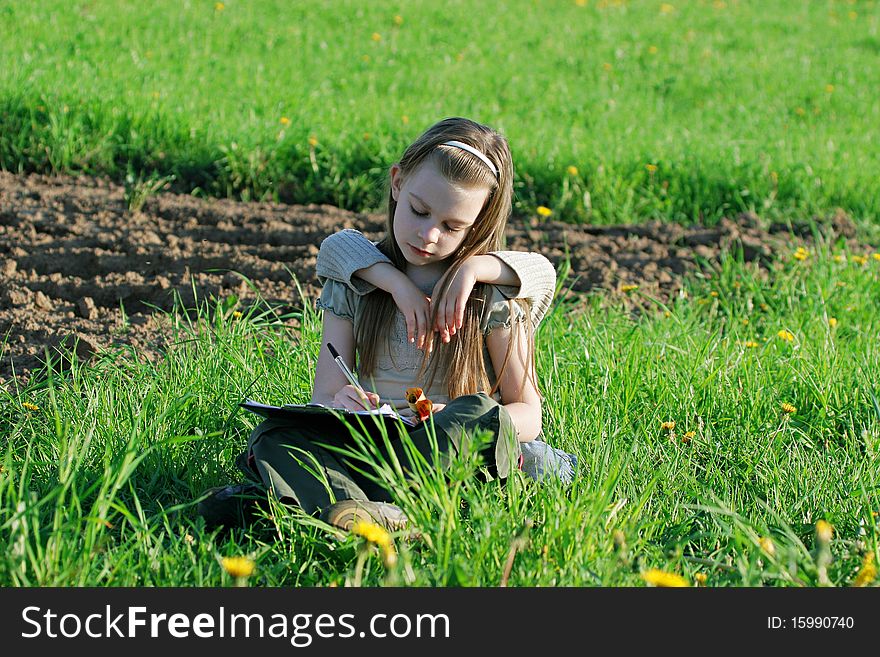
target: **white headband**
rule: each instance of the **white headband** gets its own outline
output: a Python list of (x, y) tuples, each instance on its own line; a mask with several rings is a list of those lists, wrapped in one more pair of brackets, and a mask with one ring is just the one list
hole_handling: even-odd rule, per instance
[(498, 179), (498, 171), (496, 167), (487, 156), (475, 148), (463, 142), (453, 140), (445, 142), (440, 145), (446, 145), (456, 147), (466, 151), (472, 154), (481, 160), (492, 172)]

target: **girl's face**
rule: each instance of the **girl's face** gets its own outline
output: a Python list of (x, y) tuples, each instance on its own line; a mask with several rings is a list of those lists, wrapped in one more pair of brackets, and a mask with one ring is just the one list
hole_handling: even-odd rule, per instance
[(394, 238), (409, 265), (419, 267), (441, 262), (455, 253), (473, 226), (489, 194), (489, 189), (480, 187), (474, 188), (463, 187), (447, 180), (432, 162), (428, 161), (417, 168), (415, 172), (404, 180), (397, 165), (391, 167), (391, 183), (392, 195), (397, 203), (393, 226)]

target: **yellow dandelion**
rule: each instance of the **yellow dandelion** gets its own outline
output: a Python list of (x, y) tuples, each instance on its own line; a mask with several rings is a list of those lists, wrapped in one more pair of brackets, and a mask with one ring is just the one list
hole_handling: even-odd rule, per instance
[(692, 430), (691, 431), (687, 431), (682, 437), (682, 441), (686, 443), (689, 443), (696, 435), (696, 431)]
[(244, 315), (239, 311), (233, 311), (232, 316), (234, 319), (238, 319), (242, 317)]
[(667, 14), (671, 13), (675, 10), (674, 6), (668, 3), (663, 3), (660, 7), (660, 12), (663, 14)]
[(583, 7), (587, 5), (587, 0), (575, 0), (575, 4), (578, 6)]
[(803, 247), (798, 247), (798, 248), (793, 255), (794, 258), (801, 261), (805, 260), (811, 255), (810, 252)]
[(289, 126), (291, 122), (289, 118), (285, 116), (281, 116), (280, 121), (281, 125), (285, 126), (285, 127)]
[(409, 119), (408, 115), (402, 115), (401, 118), (402, 123), (405, 125), (409, 123)]
[(658, 50), (657, 46), (651, 45), (648, 49), (649, 54), (657, 54)]
[(151, 95), (153, 99), (159, 99), (161, 95), (160, 92), (156, 91), (153, 91)]
[(776, 552), (775, 544), (770, 537), (761, 537), (759, 540), (759, 546), (767, 555), (771, 557), (775, 556)]
[(371, 38), (374, 42), (378, 42), (382, 40), (382, 36), (379, 33), (375, 32), (371, 35)]
[(626, 285), (621, 285), (620, 290), (622, 292), (627, 293), (625, 292), (630, 292), (635, 290), (638, 289), (639, 285), (635, 284), (624, 284)]
[(651, 569), (640, 574), (642, 579), (653, 586), (660, 587), (689, 587), (688, 582), (682, 577), (674, 573), (670, 573), (656, 569)]
[(751, 340), (745, 342), (745, 347), (750, 348), (757, 348), (759, 345), (759, 343), (755, 341)]
[(834, 92), (835, 88), (836, 87), (832, 84), (827, 84), (825, 87), (825, 91), (830, 94)]
[(794, 340), (794, 334), (787, 330), (783, 329), (779, 330), (777, 334), (780, 339), (790, 342)]
[(698, 586), (705, 586), (707, 579), (707, 574), (700, 572), (694, 574), (694, 579)]
[(879, 261), (880, 261), (880, 253), (873, 253), (872, 256), (873, 259)]
[(863, 560), (862, 566), (853, 583), (853, 586), (858, 587), (865, 587), (873, 583), (877, 576), (877, 569), (874, 560), (874, 552), (867, 552)]
[(241, 556), (225, 557), (221, 560), (222, 566), (230, 576), (237, 578), (245, 578), (250, 577), (253, 573), (255, 568), (255, 564), (253, 560), (247, 557)]
[(225, 4), (221, 2), (217, 2), (214, 7), (215, 11), (220, 12), (224, 10), (225, 8)]
[(362, 61), (366, 63), (368, 63), (371, 61), (371, 57), (368, 54), (364, 54), (362, 57)]
[(851, 260), (856, 264), (860, 265), (864, 265), (868, 262), (868, 257), (863, 255), (852, 255)]
[(184, 541), (188, 544), (191, 545), (195, 544), (196, 540), (195, 539), (191, 534), (187, 533), (184, 537)]
[(741, 319), (741, 323), (744, 327), (745, 326), (749, 325), (750, 321), (748, 318), (745, 318)]
[(394, 24), (398, 26), (402, 25), (404, 21), (403, 17), (399, 15), (395, 15), (393, 21), (394, 19)]
[(653, 164), (646, 164), (645, 167), (648, 172), (652, 174), (656, 172), (658, 169), (657, 165)]
[(776, 185), (778, 184), (778, 173), (775, 171), (771, 171), (770, 174), (770, 178), (773, 184)]
[(796, 406), (786, 402), (782, 402), (781, 407), (782, 411), (787, 414), (794, 414), (797, 410)]
[(734, 281), (732, 285), (733, 288), (736, 289), (740, 289), (742, 285), (743, 284), (739, 281)]
[(676, 425), (675, 421), (673, 420), (667, 420), (669, 421), (665, 421), (661, 422), (661, 429), (670, 431), (674, 429)]
[(765, 303), (761, 303), (760, 305), (759, 303), (759, 308), (763, 311), (767, 311), (769, 308), (769, 306)]
[(833, 317), (828, 318), (828, 323), (831, 328), (835, 328), (837, 326), (838, 322), (837, 318)]
[(387, 530), (376, 524), (363, 521), (359, 521), (354, 524), (351, 530), (353, 534), (358, 535), (364, 538), (369, 542), (377, 545), (381, 547), (386, 546), (391, 544), (391, 537)]
[(23, 402), (22, 407), (26, 410), (30, 411), (35, 412), (40, 410), (38, 406), (32, 403), (27, 402)]
[(805, 116), (806, 114), (806, 110), (802, 107), (798, 107), (795, 109), (795, 113), (799, 116)]
[(858, 14), (857, 13), (856, 11), (849, 11), (848, 14), (848, 16), (850, 20), (854, 20), (856, 19)]
[(318, 140), (316, 136), (312, 135), (308, 138), (308, 143), (310, 147), (315, 148), (318, 144)]
[(727, 3), (722, 0), (714, 0), (713, 5), (713, 7), (717, 9), (721, 9), (726, 8), (726, 4)]
[(711, 291), (710, 294), (711, 297), (716, 297), (716, 299), (719, 295), (720, 294), (716, 291)]
[(825, 520), (819, 520), (816, 524), (815, 529), (817, 538), (820, 543), (827, 545), (831, 541), (833, 534), (833, 526)]
[(537, 214), (543, 217), (548, 217), (552, 214), (552, 210), (545, 206), (538, 206), (536, 209)]
[(836, 284), (837, 287), (846, 287), (846, 282), (841, 281), (837, 281)]
[(609, 63), (606, 62), (602, 64), (603, 69), (608, 72), (610, 72), (613, 68), (613, 66)]
[(672, 316), (672, 312), (667, 310), (665, 311), (664, 312), (664, 317), (667, 318), (671, 317)]
[(845, 261), (845, 257), (843, 255), (839, 254), (835, 254), (833, 257), (834, 262), (839, 262), (837, 263), (843, 262)]
[[(567, 171), (568, 175), (573, 176), (577, 176), (579, 172), (576, 166), (571, 165), (567, 167)], [(880, 255), (880, 254), (874, 254), (876, 255)]]

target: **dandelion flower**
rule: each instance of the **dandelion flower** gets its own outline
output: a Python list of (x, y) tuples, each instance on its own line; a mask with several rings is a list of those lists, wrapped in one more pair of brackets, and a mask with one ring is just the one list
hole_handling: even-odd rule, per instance
[(691, 442), (691, 440), (695, 437), (696, 433), (696, 431), (690, 430), (692, 431), (687, 431), (682, 437), (682, 442), (687, 443)]
[(40, 410), (38, 406), (32, 403), (27, 402), (23, 402), (22, 407), (26, 410), (30, 411), (35, 412)]
[(552, 214), (552, 210), (545, 206), (538, 206), (536, 209), (537, 214), (543, 217), (548, 217)]
[(713, 291), (710, 292), (710, 296), (716, 298), (720, 295), (719, 294), (718, 292), (713, 290)]
[(828, 320), (828, 323), (831, 328), (835, 328), (838, 324), (838, 320), (834, 317), (830, 317)]
[(632, 291), (638, 289), (639, 285), (635, 284), (625, 284), (620, 287), (621, 292), (625, 292), (624, 293)]
[(833, 257), (834, 262), (839, 262), (837, 263), (843, 262), (845, 261), (845, 257), (843, 255), (839, 254), (835, 254)]
[(810, 256), (810, 252), (803, 247), (798, 247), (793, 256), (796, 259), (800, 261), (806, 260)]
[(874, 562), (874, 552), (868, 552), (865, 556), (860, 570), (856, 578), (853, 583), (853, 586), (858, 587), (865, 587), (874, 582), (877, 576), (877, 568)]
[(398, 15), (395, 15), (393, 20), (394, 20), (395, 25), (399, 26), (403, 24), (404, 20), (402, 16)]
[(751, 321), (747, 318), (743, 318), (742, 320), (741, 318), (741, 323), (743, 326), (747, 326), (750, 322)]
[(676, 424), (674, 420), (669, 420), (667, 421), (663, 421), (661, 424), (661, 429), (672, 431), (675, 428)]
[(222, 566), (230, 576), (237, 578), (245, 578), (250, 577), (253, 573), (255, 568), (255, 564), (253, 560), (247, 557), (239, 556), (233, 557), (224, 557), (221, 561)]
[(872, 256), (873, 259), (879, 261), (880, 261), (880, 253), (873, 253)]
[(795, 113), (799, 116), (805, 116), (806, 114), (806, 110), (802, 107), (798, 107), (795, 109)]
[(408, 115), (402, 115), (401, 117), (402, 123), (406, 125), (407, 124), (409, 123), (409, 119)]
[(318, 144), (318, 140), (316, 136), (312, 135), (308, 138), (308, 143), (310, 147), (315, 148)]
[(787, 414), (794, 414), (797, 410), (796, 406), (786, 402), (782, 402), (781, 407), (782, 411)]
[(289, 118), (283, 115), (280, 119), (280, 123), (285, 127), (289, 126), (291, 122)]
[(833, 526), (825, 520), (819, 520), (816, 524), (815, 529), (817, 538), (821, 544), (827, 544), (831, 541), (833, 534)]
[(242, 312), (238, 311), (233, 311), (232, 316), (234, 319), (238, 319), (242, 317), (243, 316)]
[(825, 87), (825, 91), (830, 94), (834, 92), (835, 88), (833, 84), (827, 84)]
[(381, 41), (382, 37), (379, 33), (375, 32), (371, 35), (371, 39), (375, 42), (377, 42)]
[[(573, 176), (577, 176), (579, 172), (578, 171), (577, 167), (571, 165), (567, 167), (567, 171), (568, 175)], [(880, 254), (874, 254), (876, 255), (880, 255)]]
[(225, 8), (225, 4), (221, 2), (217, 2), (214, 7), (216, 12), (222, 12)]
[(602, 66), (605, 71), (609, 72), (612, 70), (613, 66), (609, 63), (605, 62), (607, 63), (603, 63)]
[(759, 546), (767, 555), (771, 557), (775, 556), (776, 552), (775, 544), (770, 537), (761, 537), (759, 540)]
[(658, 169), (657, 165), (653, 164), (646, 164), (645, 167), (648, 172), (652, 174), (656, 172)]
[(649, 54), (657, 54), (658, 50), (657, 46), (651, 45), (648, 49)]
[(694, 574), (694, 579), (698, 586), (705, 586), (707, 579), (707, 574), (700, 572)]
[(664, 14), (668, 14), (673, 12), (675, 10), (674, 6), (668, 3), (663, 3), (660, 7), (660, 12)]
[(787, 330), (783, 329), (777, 332), (779, 338), (785, 341), (790, 342), (794, 340), (794, 334)]
[(658, 569), (651, 569), (640, 574), (642, 579), (653, 586), (660, 587), (688, 587), (689, 585), (685, 579), (679, 575), (662, 571)]
[(748, 348), (757, 348), (759, 345), (759, 343), (755, 341), (751, 340), (745, 342), (745, 347)]
[(351, 530), (353, 534), (358, 535), (364, 538), (369, 542), (377, 545), (381, 547), (386, 546), (391, 544), (391, 537), (387, 530), (376, 524), (362, 521), (358, 521), (353, 526)]
[(864, 255), (853, 255), (851, 259), (852, 259), (853, 263), (860, 265), (864, 265), (868, 262), (868, 257)]

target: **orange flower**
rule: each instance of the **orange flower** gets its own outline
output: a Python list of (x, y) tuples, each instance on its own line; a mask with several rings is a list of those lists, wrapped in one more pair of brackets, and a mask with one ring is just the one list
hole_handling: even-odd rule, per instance
[(431, 415), (433, 408), (433, 403), (428, 399), (420, 399), (415, 405), (415, 411), (421, 421), (427, 420), (427, 418)]

